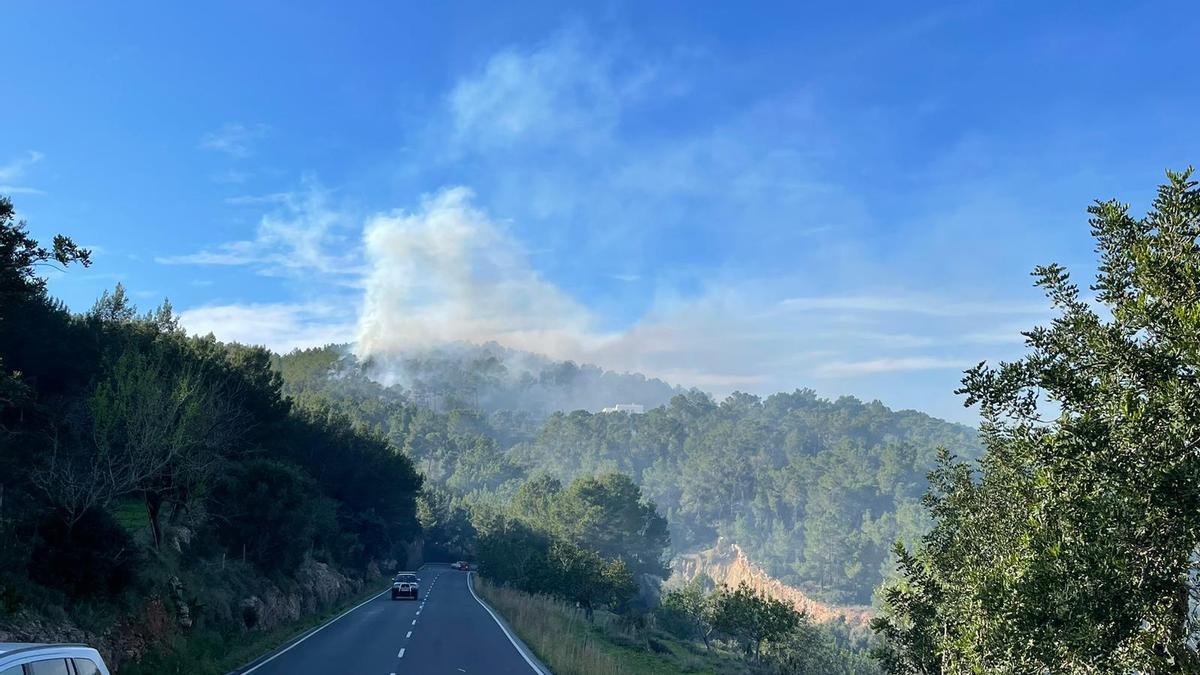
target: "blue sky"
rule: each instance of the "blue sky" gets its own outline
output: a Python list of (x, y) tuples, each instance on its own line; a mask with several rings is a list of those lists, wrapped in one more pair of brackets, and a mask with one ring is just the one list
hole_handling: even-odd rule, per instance
[(1094, 198), (1116, 196), (1143, 210), (1164, 170), (1200, 161), (1200, 80), (1189, 63), (1200, 22), (1195, 3), (860, 3), (849, 9), (803, 3), (475, 3), (114, 3), (84, 4), (6, 2), (5, 104), (0, 107), (0, 192), (10, 195), (36, 235), (65, 232), (95, 249), (95, 265), (53, 278), (51, 290), (80, 311), (120, 280), (146, 308), (169, 296), (190, 329), (284, 349), (336, 340), (358, 340), (360, 353), (403, 349), (448, 339), (488, 340), (728, 393), (812, 387), (827, 395), (852, 394), (967, 422), (974, 419), (952, 393), (964, 366), (1021, 353), (1019, 331), (1046, 319), (1045, 304), (1029, 284), (1033, 265), (1058, 260), (1086, 279), (1093, 263), (1084, 207)]

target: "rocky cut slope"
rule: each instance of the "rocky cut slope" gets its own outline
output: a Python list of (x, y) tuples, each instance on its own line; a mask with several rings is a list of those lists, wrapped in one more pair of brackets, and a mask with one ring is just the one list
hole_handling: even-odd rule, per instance
[(718, 585), (735, 587), (744, 581), (753, 589), (766, 595), (789, 603), (819, 623), (844, 622), (853, 632), (868, 630), (872, 615), (869, 607), (858, 605), (835, 605), (816, 600), (801, 591), (774, 578), (753, 562), (737, 544), (720, 539), (714, 547), (695, 553), (678, 556), (672, 563), (672, 576), (668, 584), (684, 583), (705, 575)]

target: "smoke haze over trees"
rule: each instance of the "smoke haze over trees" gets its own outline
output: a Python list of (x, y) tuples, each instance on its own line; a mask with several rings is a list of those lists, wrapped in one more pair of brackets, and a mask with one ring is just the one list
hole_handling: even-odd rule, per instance
[[(428, 372), (416, 390), (374, 382), (375, 364), (358, 364), (338, 346), (294, 352), (278, 359), (288, 391), (299, 397), (332, 398), (346, 413), (373, 427), (410, 455), (431, 482), (461, 494), (477, 492), (507, 499), (525, 478), (544, 472), (565, 483), (579, 476), (618, 472), (630, 475), (668, 518), (675, 553), (708, 548), (720, 535), (738, 543), (772, 574), (826, 601), (870, 604), (874, 588), (892, 567), (891, 547), (897, 539), (912, 542), (924, 532), (928, 522), (919, 501), (940, 445), (952, 448), (965, 457), (979, 454), (976, 431), (911, 411), (892, 411), (878, 402), (864, 403), (848, 396), (831, 402), (805, 390), (763, 398), (739, 393), (719, 402), (702, 392), (676, 393), (667, 403), (638, 415), (577, 410), (536, 415), (524, 406), (521, 387), (500, 387), (508, 380), (495, 353), (543, 364), (539, 380), (525, 379), (535, 396), (548, 391), (561, 397), (578, 385), (608, 379), (627, 393), (651, 381), (605, 373), (593, 367), (556, 364), (490, 347), (483, 350), (459, 348), (412, 362), (407, 372)], [(464, 391), (506, 391), (493, 410), (478, 410)], [(439, 400), (442, 413), (429, 409), (427, 401)], [(654, 384), (651, 390), (664, 394), (671, 389)], [(552, 374), (571, 373), (571, 377), (555, 380)]]
[(407, 392), (412, 400), (438, 410), (473, 408), (488, 413), (503, 411), (526, 413), (538, 418), (560, 410), (599, 410), (617, 403), (635, 403), (649, 408), (664, 404), (684, 389), (637, 373), (617, 373), (588, 364), (554, 361), (542, 355), (508, 349), (492, 343), (477, 346), (466, 343), (449, 343), (408, 352), (371, 354), (365, 361), (365, 371), (373, 379), (387, 385), (398, 385)]

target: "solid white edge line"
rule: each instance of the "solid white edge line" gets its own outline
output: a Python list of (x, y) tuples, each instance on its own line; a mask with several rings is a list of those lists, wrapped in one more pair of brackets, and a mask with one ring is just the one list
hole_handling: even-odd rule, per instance
[[(381, 596), (388, 593), (391, 589), (389, 588), (370, 598), (314, 629), (283, 649), (249, 669), (244, 671), (233, 671), (243, 675), (249, 675), (263, 666), (289, 651), (301, 643), (335, 622)], [(420, 570), (426, 565), (422, 564), (417, 570)]]
[(474, 571), (468, 571), (467, 586), (472, 596), (488, 613), (493, 619), (518, 652), (535, 673), (539, 675), (552, 675), (544, 671), (534, 662), (526, 652), (526, 648), (523, 648), (522, 643), (506, 628), (504, 624), (488, 604), (481, 600), (474, 590), (472, 582)]

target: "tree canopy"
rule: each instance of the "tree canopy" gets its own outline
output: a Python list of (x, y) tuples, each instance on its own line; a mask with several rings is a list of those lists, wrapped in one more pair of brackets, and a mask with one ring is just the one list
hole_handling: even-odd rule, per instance
[[(155, 639), (145, 638), (139, 650), (172, 650), (176, 633), (203, 625), (201, 642), (218, 651), (224, 638), (252, 627), (229, 605), (264, 594), (279, 597), (298, 584), (302, 567), (343, 580), (342, 594), (405, 558), (408, 546), (419, 537), (416, 498), (423, 481), (408, 458), (371, 429), (320, 400), (295, 401), (283, 392), (283, 381), (265, 350), (185, 334), (168, 303), (141, 315), (120, 285), (103, 295), (89, 312), (75, 315), (47, 294), (43, 267), (89, 263), (88, 252), (61, 235), (46, 247), (30, 237), (7, 199), (0, 199), (0, 617), (53, 616), (63, 622), (65, 608), (95, 636), (144, 630), (149, 612), (174, 612), (179, 621), (159, 621)], [(316, 600), (303, 601), (311, 613), (321, 608)]]
[(962, 384), (967, 403), (981, 406), (986, 454), (975, 468), (944, 452), (925, 500), (936, 524), (913, 551), (899, 546), (901, 580), (885, 592), (887, 614), (875, 624), (885, 643), (879, 654), (892, 673), (1197, 672), (1197, 562), (1200, 558), (1200, 192), (1190, 170), (1170, 174), (1144, 218), (1131, 217), (1128, 206), (1114, 201), (1098, 202), (1089, 209), (1100, 265), (1088, 297), (1058, 264), (1037, 268), (1035, 275), (1058, 314), (1050, 325), (1027, 331), (1028, 354), (1017, 361), (970, 369)]

